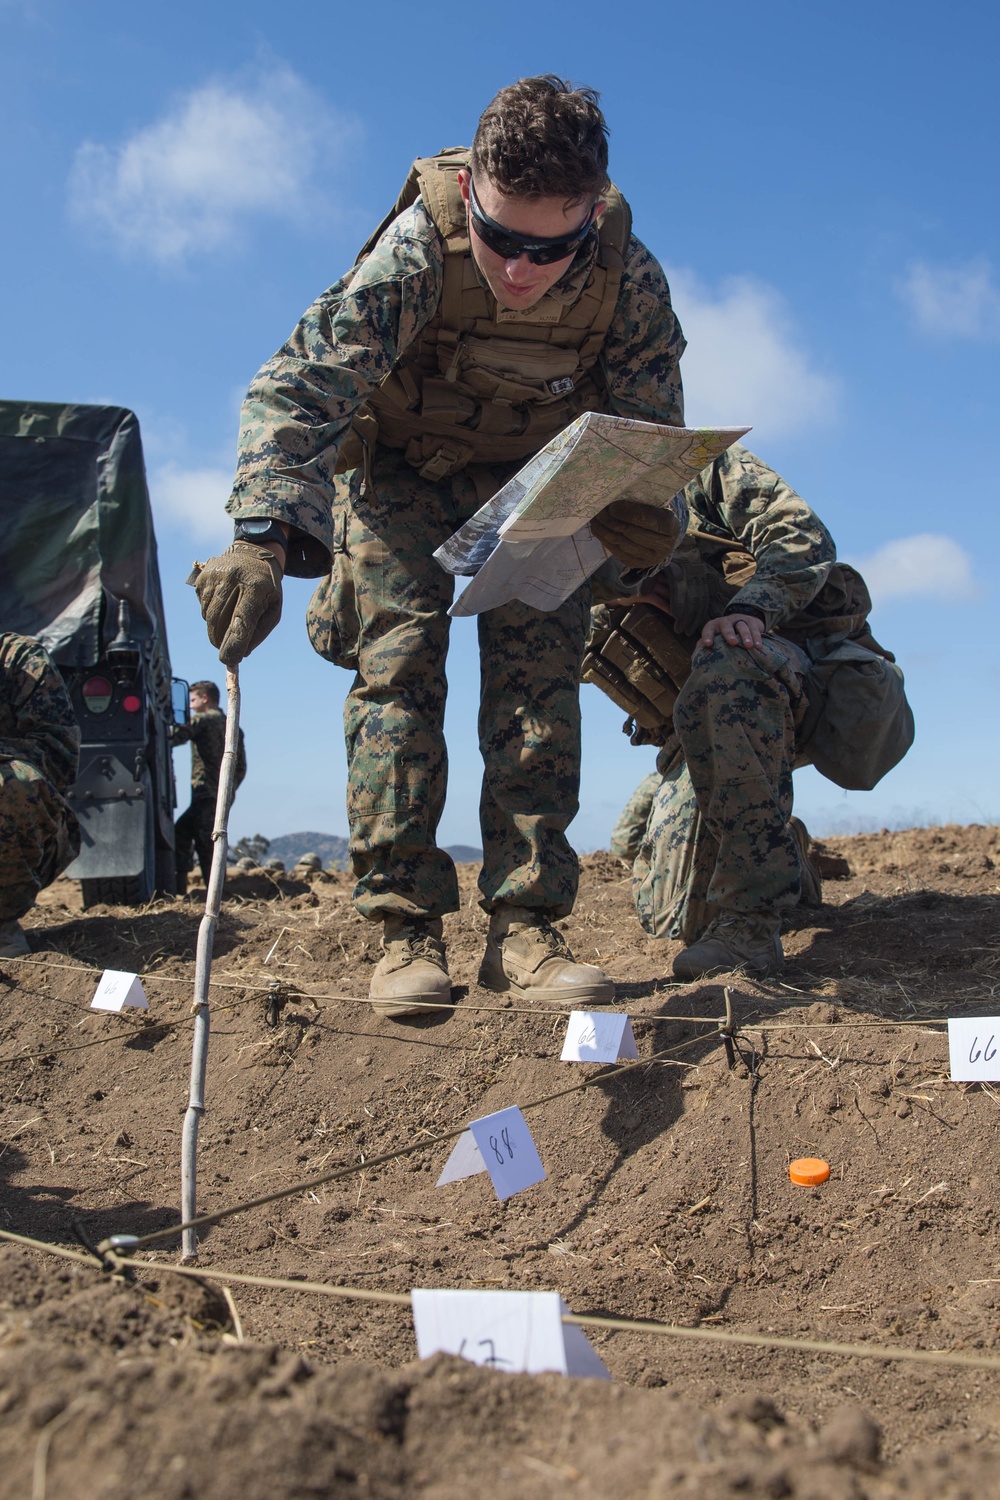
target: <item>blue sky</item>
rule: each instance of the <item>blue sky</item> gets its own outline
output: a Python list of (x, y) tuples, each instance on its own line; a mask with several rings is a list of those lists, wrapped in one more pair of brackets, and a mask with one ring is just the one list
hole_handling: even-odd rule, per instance
[[(689, 422), (753, 424), (748, 443), (811, 502), (873, 588), (875, 634), (898, 655), (917, 718), (917, 744), (872, 794), (845, 794), (810, 771), (797, 773), (797, 811), (825, 831), (936, 821), (996, 821), (999, 672), (994, 613), (999, 469), (991, 439), (1000, 392), (1000, 240), (996, 182), (998, 12), (989, 5), (723, 3), (499, 7), (229, 3), (0, 0), (0, 106), (5, 144), (5, 232), (0, 238), (5, 396), (122, 403), (140, 414), (156, 515), (174, 671), (190, 679), (221, 675), (185, 574), (231, 534), (224, 512), (243, 390), (316, 294), (342, 273), (395, 196), (413, 156), (470, 140), (479, 113), (498, 88), (519, 76), (551, 70), (600, 89), (611, 129), (612, 175), (631, 201), (637, 233), (666, 266), (690, 347), (683, 361)], [(233, 810), (232, 832), (346, 831), (341, 707), (349, 676), (312, 655), (302, 624), (309, 585), (290, 581), (281, 627), (242, 669), (250, 773)], [(583, 808), (572, 832), (581, 850), (604, 846), (621, 804), (653, 759), (620, 736), (621, 714), (593, 688), (585, 688)], [(457, 620), (449, 659), (451, 784), (440, 842), (479, 843), (475, 624)], [(187, 752), (176, 758), (182, 794)]]

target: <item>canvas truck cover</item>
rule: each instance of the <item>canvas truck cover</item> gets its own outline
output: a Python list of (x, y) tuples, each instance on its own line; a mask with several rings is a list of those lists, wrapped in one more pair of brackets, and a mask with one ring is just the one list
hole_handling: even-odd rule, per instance
[(157, 639), (166, 647), (154, 532), (137, 417), (122, 407), (0, 400), (0, 622), (3, 628), (39, 638), (61, 668), (87, 667), (96, 663), (118, 627), (117, 600), (128, 602), (131, 632), (138, 641)]

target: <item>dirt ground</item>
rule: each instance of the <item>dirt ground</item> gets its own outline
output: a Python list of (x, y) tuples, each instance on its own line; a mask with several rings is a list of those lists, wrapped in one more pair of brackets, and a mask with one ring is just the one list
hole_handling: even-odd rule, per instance
[[(527, 1113), (548, 1178), (501, 1204), (485, 1175), (436, 1188), (450, 1145), (438, 1145), (231, 1218), (203, 1232), (199, 1267), (405, 1293), (414, 1287), (558, 1289), (574, 1313), (654, 1320), (699, 1330), (995, 1356), (995, 1371), (618, 1331), (589, 1332), (614, 1382), (506, 1375), (441, 1356), (418, 1363), (409, 1306), (234, 1285), (228, 1303), (217, 1286), (173, 1277), (178, 1242), (166, 1241), (134, 1284), (12, 1243), (0, 1246), (0, 1495), (115, 1500), (144, 1493), (168, 1500), (291, 1500), (309, 1496), (466, 1497), (475, 1487), (506, 1496), (972, 1497), (992, 1493), (1000, 1449), (1000, 1184), (995, 1167), (1000, 1091), (950, 1082), (944, 1017), (1000, 1014), (1000, 829), (971, 825), (828, 840), (824, 906), (799, 912), (784, 937), (789, 963), (780, 983), (728, 982), (739, 1028), (734, 1068), (713, 1028), (724, 1009), (723, 981), (681, 986), (668, 980), (674, 945), (646, 939), (632, 914), (627, 874), (608, 853), (586, 856), (578, 910), (563, 926), (578, 958), (599, 960), (617, 981), (643, 1060), (676, 1047), (676, 1054), (605, 1079), (608, 1069), (559, 1062), (566, 1017), (514, 1005), (475, 986), (486, 922), (475, 901), (475, 867), (462, 866), (463, 911), (445, 922), (458, 1009), (404, 1024), (375, 1018), (364, 1002), (377, 934), (353, 914), (347, 874), (305, 883), (248, 875), (231, 878), (216, 943), (206, 1117), (201, 1128), (199, 1206), (206, 1213), (426, 1139), (504, 1106), (525, 1104), (589, 1076), (597, 1083)], [(145, 1234), (178, 1222), (180, 1141), (191, 1055), (191, 975), (204, 892), (143, 908), (80, 911), (76, 887), (58, 882), (28, 920), (34, 957), (0, 963), (0, 1227), (68, 1248), (115, 1233)], [(103, 967), (143, 971), (149, 1014), (102, 1015), (87, 1008)], [(831, 1162), (831, 1180), (815, 1190), (790, 1183), (788, 1160), (806, 1154)], [(282, 985), (269, 1017), (267, 984)]]

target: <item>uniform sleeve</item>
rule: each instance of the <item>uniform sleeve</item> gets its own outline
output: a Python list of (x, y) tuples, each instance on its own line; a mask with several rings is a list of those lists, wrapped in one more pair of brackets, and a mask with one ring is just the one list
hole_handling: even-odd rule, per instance
[(808, 505), (779, 475), (741, 445), (734, 444), (685, 489), (693, 525), (713, 535), (734, 537), (754, 559), (757, 568), (752, 578), (740, 588), (727, 607), (729, 613), (745, 606), (760, 613), (768, 630), (777, 630), (810, 603), (823, 586), (837, 557), (831, 534)]
[(684, 426), (683, 392), (679, 364), (686, 342), (671, 303), (669, 286), (661, 266), (645, 247), (633, 236), (630, 240), (620, 294), (600, 359), (613, 410), (617, 415), (674, 426)]
[(306, 563), (287, 569), (315, 577), (327, 570), (332, 546), (331, 503), (339, 446), (359, 406), (392, 369), (438, 308), (443, 282), (443, 249), (436, 229), (419, 200), (393, 223), (364, 262), (321, 295), (309, 308), (286, 343), (258, 372), (243, 403), (234, 489), (227, 508), (233, 518), (270, 517), (289, 523), (302, 540)]
[(76, 779), (79, 759), (80, 733), (71, 699), (60, 674), (43, 647), (30, 638), (9, 635), (0, 639), (0, 693), (3, 699), (3, 731), (0, 737), (0, 755), (30, 762), (60, 791), (68, 789)]
[(217, 738), (217, 733), (209, 712), (195, 714), (191, 719), (186, 737), (202, 755), (211, 754)]

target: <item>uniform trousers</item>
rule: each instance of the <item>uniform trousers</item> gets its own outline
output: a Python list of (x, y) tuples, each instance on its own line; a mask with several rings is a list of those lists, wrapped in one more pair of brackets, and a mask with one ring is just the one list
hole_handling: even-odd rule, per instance
[(80, 851), (79, 825), (75, 814), (56, 789), (30, 761), (0, 757), (0, 921), (16, 920), (30, 910), (39, 891), (49, 885)]
[[(364, 486), (358, 473), (342, 490), (335, 528), (335, 562), (330, 603), (343, 637), (351, 638), (356, 675), (345, 704), (350, 850), (358, 911), (374, 921), (390, 914), (434, 919), (459, 908), (454, 862), (434, 841), (446, 796), (447, 768), (444, 721), (447, 686), (445, 667), (455, 580), (433, 557), (433, 552), (508, 476), (510, 469), (487, 474), (478, 491), (466, 474), (437, 482), (423, 478), (395, 452), (379, 448)], [(574, 906), (579, 864), (565, 831), (578, 809), (580, 761), (579, 677), (591, 597), (586, 586), (551, 613), (514, 601), (478, 616), (480, 664), (479, 743), (484, 765), (479, 813), (484, 855), (479, 883), (484, 910), (507, 902), (564, 917)]]
[(214, 851), (213, 831), (216, 811), (217, 793), (208, 792), (200, 794), (193, 792), (191, 804), (175, 822), (175, 852), (177, 889), (180, 894), (186, 889), (187, 876), (192, 867), (192, 851), (196, 854), (199, 867), (206, 887), (209, 881)]
[(796, 845), (788, 827), (792, 809), (792, 770), (796, 760), (796, 731), (806, 715), (807, 658), (791, 643), (766, 635), (759, 651), (726, 645), (719, 636), (711, 648), (699, 648), (674, 708), (673, 722), (679, 748), (670, 744), (663, 753), (662, 780), (655, 794), (633, 870), (633, 892), (640, 921), (651, 936), (696, 942), (715, 916), (734, 913), (774, 920), (800, 900), (801, 873)]

